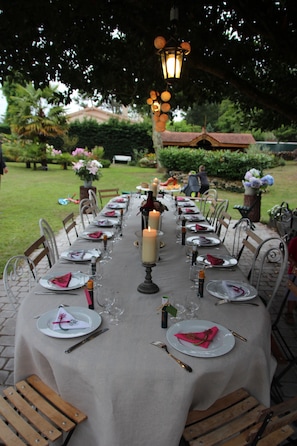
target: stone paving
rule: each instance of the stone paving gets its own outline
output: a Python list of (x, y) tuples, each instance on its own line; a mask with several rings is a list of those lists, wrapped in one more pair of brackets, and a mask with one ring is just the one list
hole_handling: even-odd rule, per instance
[[(0, 280), (0, 390), (10, 385), (14, 384), (14, 349), (16, 318), (17, 313), (13, 311), (12, 307), (4, 291), (3, 280)], [(287, 373), (282, 381), (281, 393), (284, 399), (297, 395), (297, 367), (293, 367), (288, 374)], [(290, 347), (297, 356), (297, 323), (294, 327), (286, 325), (282, 317), (279, 325)], [(286, 274), (274, 304), (270, 311), (272, 321), (274, 321), (279, 307), (282, 301), (285, 292)], [(256, 223), (256, 233), (262, 238), (266, 238), (276, 234), (273, 230), (260, 223)], [(65, 232), (61, 230), (56, 238), (59, 252), (61, 252), (69, 247)], [(244, 273), (250, 270), (251, 263), (251, 258), (246, 251), (240, 260), (240, 267)], [(230, 226), (225, 243), (230, 252), (232, 251), (234, 232), (233, 228), (235, 221), (233, 221)], [(41, 276), (47, 269), (45, 262), (38, 271)], [(278, 365), (278, 370), (282, 369), (285, 365)], [(80, 228), (80, 222), (77, 218), (77, 224), (79, 230)]]

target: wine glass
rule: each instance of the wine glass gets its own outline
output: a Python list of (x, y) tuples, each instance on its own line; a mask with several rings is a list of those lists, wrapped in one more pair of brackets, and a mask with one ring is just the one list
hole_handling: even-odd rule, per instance
[(110, 239), (106, 241), (107, 242), (103, 244), (103, 247), (101, 255), (102, 259), (103, 259), (106, 261), (112, 260), (112, 256), (114, 243), (112, 239), (111, 241)]
[(118, 325), (120, 321), (120, 318), (124, 312), (124, 308), (120, 304), (118, 299), (115, 299), (109, 309), (110, 319), (110, 323), (114, 325)]
[(198, 311), (200, 307), (200, 297), (198, 296), (197, 295), (195, 291), (191, 289), (186, 295), (185, 304), (186, 311), (186, 315), (187, 319), (193, 319), (197, 317)]
[(110, 310), (115, 301), (115, 293), (114, 289), (103, 286), (100, 290), (98, 288), (96, 295), (96, 300), (98, 304), (102, 309), (99, 313), (100, 314), (110, 314)]

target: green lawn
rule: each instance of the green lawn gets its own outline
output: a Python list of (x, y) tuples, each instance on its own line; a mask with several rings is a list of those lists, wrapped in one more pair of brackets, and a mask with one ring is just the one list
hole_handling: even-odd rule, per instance
[[(0, 211), (0, 229), (1, 233), (0, 256), (0, 276), (2, 276), (3, 269), (8, 258), (14, 255), (23, 253), (24, 249), (39, 236), (38, 222), (41, 217), (46, 219), (57, 233), (62, 227), (62, 219), (71, 211), (78, 215), (79, 206), (71, 203), (66, 206), (58, 205), (58, 198), (65, 198), (74, 194), (79, 198), (79, 189), (82, 183), (70, 168), (63, 170), (57, 165), (50, 165), (48, 171), (26, 169), (23, 163), (8, 163), (9, 173), (2, 177), (0, 191), (1, 206)], [(275, 185), (262, 197), (261, 222), (268, 222), (267, 210), (283, 201), (288, 202), (291, 208), (297, 208), (297, 171), (295, 162), (290, 162), (284, 167), (279, 167), (269, 171), (275, 178)], [(142, 182), (150, 182), (156, 177), (163, 178), (155, 169), (142, 168), (116, 164), (107, 169), (103, 169), (103, 174), (99, 182), (95, 182), (94, 186), (101, 189), (118, 187), (122, 191), (135, 191), (135, 187)], [(228, 198), (230, 202), (229, 211), (234, 219), (239, 217), (238, 211), (233, 210), (233, 205), (243, 203), (243, 194), (219, 191), (219, 198)]]

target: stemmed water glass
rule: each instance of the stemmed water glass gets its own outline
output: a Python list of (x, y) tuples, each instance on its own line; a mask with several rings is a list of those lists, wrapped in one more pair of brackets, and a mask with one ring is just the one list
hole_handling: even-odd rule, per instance
[(110, 323), (114, 325), (118, 325), (120, 321), (120, 318), (124, 312), (124, 309), (117, 298), (115, 298), (112, 305), (109, 307), (109, 311), (110, 319), (109, 318)]
[(96, 300), (99, 306), (103, 309), (99, 311), (99, 314), (110, 314), (110, 310), (113, 305), (115, 301), (115, 292), (112, 288), (108, 288), (104, 286), (99, 289), (96, 290)]
[(185, 301), (186, 315), (187, 319), (193, 319), (197, 317), (198, 311), (200, 307), (200, 299), (201, 299), (193, 289), (190, 289), (187, 294), (186, 297)]

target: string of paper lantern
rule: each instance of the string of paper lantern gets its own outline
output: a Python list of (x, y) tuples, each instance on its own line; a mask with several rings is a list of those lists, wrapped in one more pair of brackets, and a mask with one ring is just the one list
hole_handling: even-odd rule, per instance
[(154, 90), (150, 90), (150, 96), (147, 100), (147, 104), (151, 107), (151, 110), (153, 114), (153, 118), (155, 122), (155, 128), (157, 132), (161, 132), (165, 131), (166, 123), (169, 119), (168, 114), (171, 108), (169, 102), (171, 98), (171, 93), (167, 90), (160, 93)]

